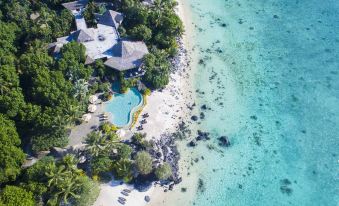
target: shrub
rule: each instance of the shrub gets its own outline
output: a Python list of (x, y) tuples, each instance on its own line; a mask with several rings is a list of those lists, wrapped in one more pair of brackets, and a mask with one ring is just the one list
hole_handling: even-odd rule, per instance
[(151, 94), (151, 90), (148, 88), (147, 88), (143, 90), (143, 94), (147, 96), (149, 96)]
[(132, 28), (129, 32), (130, 37), (135, 40), (145, 41), (149, 41), (152, 37), (152, 30), (146, 26), (144, 25), (139, 25), (137, 26)]
[(132, 138), (132, 142), (137, 145), (142, 145), (142, 143), (144, 140), (146, 136), (146, 134), (144, 133), (135, 133)]
[(100, 191), (98, 183), (95, 182), (86, 176), (79, 176), (79, 182), (80, 186), (77, 192), (77, 193), (79, 196), (79, 198), (75, 198), (74, 203), (73, 205), (82, 206), (94, 205), (93, 204), (98, 196)]
[(131, 156), (131, 154), (133, 150), (129, 145), (125, 144), (120, 144), (118, 148), (118, 155), (120, 159), (129, 159)]
[(160, 165), (157, 169), (156, 167), (155, 173), (156, 177), (160, 180), (165, 180), (169, 178), (172, 174), (172, 170), (171, 166), (167, 163), (166, 162), (162, 165)]
[(150, 173), (152, 170), (152, 159), (149, 153), (145, 151), (142, 151), (137, 153), (135, 160), (136, 167), (140, 174), (146, 175)]
[(33, 206), (35, 205), (34, 202), (33, 194), (20, 187), (7, 185), (1, 193), (0, 198), (1, 201), (4, 205), (9, 206)]
[(153, 55), (152, 53), (148, 54), (144, 57), (144, 67), (146, 70), (146, 74), (142, 77), (146, 84), (152, 88), (157, 89), (165, 87), (168, 83), (169, 81), (170, 63), (168, 62), (167, 55), (164, 51), (156, 50)]
[(116, 161), (113, 166), (113, 170), (115, 177), (119, 179), (123, 179), (123, 181), (127, 183), (131, 181), (133, 179), (132, 170), (132, 163), (131, 161), (126, 159), (121, 159), (123, 160)]
[(0, 114), (0, 184), (9, 181), (14, 181), (21, 170), (21, 165), (24, 161), (25, 156), (23, 152), (19, 147), (21, 142), (18, 134), (15, 127), (14, 122), (6, 118), (4, 115)]
[(48, 150), (52, 147), (62, 147), (66, 146), (68, 142), (68, 138), (65, 130), (58, 130), (53, 133), (49, 134), (41, 134), (43, 135), (33, 137), (32, 142), (32, 149), (34, 152), (45, 151), (43, 150)]

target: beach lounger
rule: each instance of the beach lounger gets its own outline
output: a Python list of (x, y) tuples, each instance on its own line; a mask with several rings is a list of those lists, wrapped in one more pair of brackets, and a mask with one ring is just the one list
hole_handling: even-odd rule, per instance
[(118, 197), (119, 200), (126, 201), (126, 199), (122, 197)]
[(118, 202), (123, 205), (125, 204), (125, 202), (119, 199), (118, 198)]
[(123, 189), (124, 192), (130, 193), (132, 191), (128, 189)]
[(122, 191), (121, 194), (123, 194), (124, 196), (128, 196), (130, 195), (126, 192)]

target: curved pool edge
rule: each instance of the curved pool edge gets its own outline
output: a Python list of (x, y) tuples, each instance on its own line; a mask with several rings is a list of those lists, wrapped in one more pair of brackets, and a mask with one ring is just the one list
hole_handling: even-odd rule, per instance
[(109, 119), (108, 117), (109, 122), (118, 127), (118, 128), (129, 129), (130, 129), (131, 124), (133, 119), (133, 116), (144, 103), (144, 98), (140, 91), (136, 88), (135, 88), (138, 93), (139, 96), (140, 94), (140, 100), (139, 104), (132, 108), (128, 115), (129, 116), (128, 121), (128, 123), (124, 125), (118, 125), (114, 124), (113, 119), (113, 115), (115, 115), (111, 112), (106, 110), (106, 107), (108, 103), (114, 99), (114, 95), (112, 99), (105, 102), (104, 101), (104, 106), (103, 111), (109, 113)]

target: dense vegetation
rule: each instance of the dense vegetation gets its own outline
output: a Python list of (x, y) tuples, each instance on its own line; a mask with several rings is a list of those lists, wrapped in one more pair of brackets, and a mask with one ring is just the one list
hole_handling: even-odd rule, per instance
[[(63, 147), (67, 145), (70, 128), (77, 123), (87, 107), (88, 95), (99, 91), (104, 93), (104, 99), (108, 98), (109, 83), (102, 83), (106, 76), (111, 76), (111, 71), (106, 70), (102, 61), (98, 59), (93, 66), (85, 66), (85, 49), (83, 45), (73, 42), (62, 47), (59, 58), (54, 58), (48, 53), (47, 45), (52, 42), (58, 37), (68, 35), (74, 27), (74, 20), (72, 14), (60, 5), (68, 0), (42, 0), (38, 1), (24, 0), (2, 0), (0, 4), (0, 163), (0, 205), (58, 205), (62, 204), (83, 205), (90, 205), (95, 199), (99, 192), (97, 183), (87, 176), (97, 180), (104, 179), (106, 175), (112, 173), (118, 178), (122, 179), (126, 182), (131, 182), (141, 174), (153, 174), (160, 179), (165, 179), (171, 176), (170, 171), (162, 167), (157, 169), (151, 164), (152, 160), (147, 151), (151, 143), (145, 140), (143, 135), (136, 134), (132, 145), (121, 143), (115, 132), (116, 128), (111, 125), (102, 125), (99, 131), (91, 133), (87, 139), (86, 162), (89, 166), (89, 171), (80, 169), (81, 165), (75, 156), (69, 154), (61, 159), (45, 157), (32, 166), (25, 169), (21, 168), (25, 158), (24, 150), (36, 154), (44, 150), (48, 150), (52, 147)], [(168, 59), (176, 54), (177, 48), (176, 37), (180, 35), (183, 31), (182, 23), (174, 12), (175, 1), (171, 0), (156, 0), (154, 6), (149, 7), (142, 5), (138, 0), (127, 0), (123, 1), (113, 0), (115, 9), (124, 13), (125, 19), (120, 29), (122, 35), (135, 40), (142, 40), (146, 42), (151, 53), (145, 57), (145, 68), (147, 72), (142, 80), (150, 87), (155, 89), (164, 87), (168, 82), (170, 67)], [(91, 0), (84, 14), (89, 25), (95, 26), (94, 12), (102, 13), (104, 8), (96, 6)], [(125, 89), (136, 84), (134, 80), (121, 80)], [(96, 82), (88, 86), (87, 82), (93, 73), (101, 82)]]
[(169, 58), (174, 56), (177, 52), (178, 47), (177, 43), (177, 39), (184, 31), (182, 22), (175, 12), (174, 9), (177, 4), (176, 0), (155, 0), (153, 6), (146, 6), (137, 0), (127, 0), (120, 2), (119, 0), (115, 0), (113, 5), (118, 5), (115, 9), (122, 12), (125, 16), (123, 24), (120, 28), (121, 35), (132, 39), (145, 41), (150, 49), (150, 54), (145, 57), (145, 64), (146, 74), (142, 80), (150, 87), (154, 89), (162, 88), (168, 84), (170, 69)]

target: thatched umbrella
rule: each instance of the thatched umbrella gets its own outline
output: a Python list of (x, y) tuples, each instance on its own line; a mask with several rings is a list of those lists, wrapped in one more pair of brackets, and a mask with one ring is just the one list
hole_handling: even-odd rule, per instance
[(82, 120), (86, 122), (88, 122), (91, 118), (92, 117), (91, 114), (87, 114), (89, 113), (85, 114), (82, 116)]
[(97, 107), (96, 105), (92, 104), (88, 106), (88, 111), (93, 113), (94, 112), (96, 111)]
[(89, 102), (93, 104), (94, 103), (98, 100), (98, 97), (95, 95), (91, 95), (89, 98)]
[(116, 131), (116, 134), (121, 138), (125, 136), (126, 135), (126, 131), (122, 129), (120, 129)]

